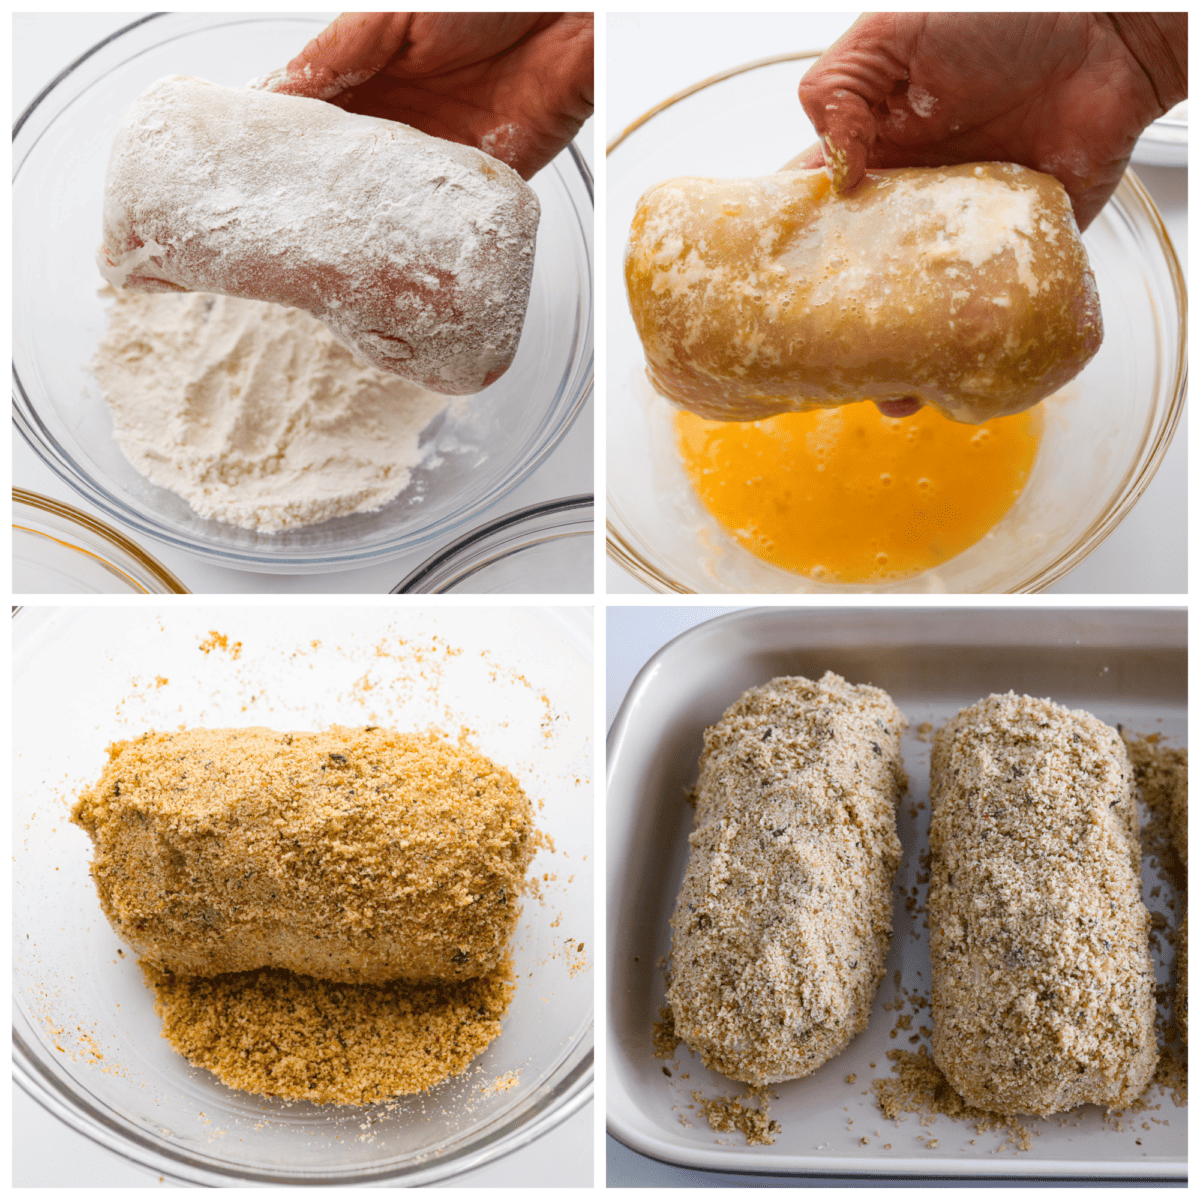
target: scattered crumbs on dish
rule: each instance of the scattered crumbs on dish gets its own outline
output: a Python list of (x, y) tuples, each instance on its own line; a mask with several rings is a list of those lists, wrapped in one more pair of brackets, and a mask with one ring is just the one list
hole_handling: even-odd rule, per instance
[(848, 1084), (853, 1084), (857, 1081), (857, 1076), (855, 1073), (851, 1073), (846, 1077), (845, 1082)]
[(923, 743), (930, 743), (933, 737), (934, 729), (932, 722), (926, 721), (917, 726), (915, 733), (917, 740)]
[[(781, 1131), (779, 1123), (769, 1118), (770, 1090), (747, 1085), (747, 1092), (744, 1098), (738, 1096), (706, 1098), (698, 1091), (691, 1093), (714, 1131), (724, 1133), (741, 1132), (748, 1145), (772, 1145), (775, 1139), (773, 1135)], [(743, 1103), (743, 1099), (758, 1101), (755, 1107)]]
[(672, 1011), (667, 1005), (660, 1008), (659, 1019), (653, 1023), (652, 1036), (655, 1057), (660, 1059), (675, 1058), (678, 1046), (681, 1040), (675, 1033)]
[(508, 1071), (480, 1087), (481, 1093), (485, 1096), (492, 1096), (502, 1092), (510, 1091), (517, 1086), (521, 1072), (519, 1067)]
[(1177, 1038), (1160, 1045), (1160, 1056), (1152, 1083), (1160, 1086), (1171, 1098), (1176, 1107), (1183, 1108), (1188, 1104), (1188, 1073), (1187, 1054)]
[(1186, 875), (1172, 836), (1173, 800), (1181, 791), (1181, 779), (1186, 780), (1187, 751), (1161, 745), (1162, 734), (1151, 734), (1143, 737), (1129, 732), (1124, 726), (1118, 725), (1133, 769), (1135, 782), (1150, 819), (1140, 830), (1143, 852), (1157, 859), (1160, 865), (1159, 880), (1182, 889), (1186, 884)]
[(896, 1078), (886, 1077), (872, 1081), (872, 1088), (881, 1111), (889, 1120), (900, 1121), (903, 1113), (917, 1113), (922, 1126), (930, 1126), (938, 1115), (974, 1121), (977, 1133), (1006, 1130), (1010, 1136), (1002, 1148), (1012, 1142), (1022, 1151), (1031, 1150), (1032, 1140), (1028, 1131), (1016, 1118), (1003, 1116), (968, 1106), (953, 1089), (928, 1053), (927, 1047), (922, 1044), (916, 1053), (902, 1050), (889, 1050), (886, 1055), (892, 1062), (892, 1073)]

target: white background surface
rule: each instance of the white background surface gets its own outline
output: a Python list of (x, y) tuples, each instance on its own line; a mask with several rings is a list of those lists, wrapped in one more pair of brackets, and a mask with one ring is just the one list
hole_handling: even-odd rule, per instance
[[(406, 556), (365, 567), (326, 574), (270, 575), (225, 568), (138, 535), (139, 544), (176, 575), (190, 591), (202, 593), (385, 593), (443, 546), (467, 532), (461, 529)], [(102, 14), (18, 14), (13, 16), (13, 121), (60, 71), (107, 36), (146, 14), (140, 13)], [(594, 395), (582, 407), (574, 423), (551, 455), (532, 475), (480, 517), (479, 524), (486, 524), (505, 514), (534, 503), (593, 491), (593, 433), (595, 402)], [(65, 502), (109, 521), (47, 468), (19, 435), (13, 437), (13, 484)], [(586, 161), (594, 169), (594, 120), (587, 121), (576, 141)]]
[[(690, 85), (733, 66), (781, 53), (824, 49), (847, 29), (858, 13), (748, 14), (737, 15), (689, 14), (685, 19), (675, 15), (614, 13), (606, 19), (607, 53), (603, 67), (607, 85), (605, 138), (610, 144), (626, 126), (652, 107)], [(1187, 409), (1156, 477), (1131, 514), (1089, 558), (1047, 591), (1054, 593), (1182, 593), (1187, 591), (1186, 545), (1187, 529)], [(1137, 167), (1136, 172), (1159, 208), (1186, 274), (1187, 264), (1187, 169)], [(607, 593), (651, 594), (649, 589), (606, 559)], [(804, 118), (797, 98), (797, 115)]]

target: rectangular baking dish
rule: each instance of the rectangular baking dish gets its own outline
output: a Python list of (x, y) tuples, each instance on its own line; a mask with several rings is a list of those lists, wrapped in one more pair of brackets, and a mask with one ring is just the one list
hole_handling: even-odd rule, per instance
[[(627, 694), (609, 735), (608, 822), (608, 1040), (607, 1105), (609, 1133), (636, 1151), (668, 1163), (708, 1170), (885, 1177), (1177, 1180), (1186, 1178), (1187, 1112), (1155, 1085), (1147, 1094), (1148, 1110), (1115, 1120), (1093, 1105), (1051, 1118), (1021, 1118), (1033, 1145), (1019, 1152), (1004, 1131), (977, 1132), (974, 1124), (939, 1115), (926, 1125), (915, 1112), (897, 1123), (882, 1117), (869, 1082), (891, 1076), (888, 1049), (918, 1050), (928, 1008), (892, 1036), (904, 990), (928, 995), (930, 974), (919, 856), (927, 845), (930, 734), (960, 708), (995, 690), (1046, 696), (1139, 734), (1159, 733), (1169, 745), (1186, 746), (1186, 613), (1181, 609), (863, 609), (770, 608), (735, 611), (693, 628), (662, 648), (643, 668)], [(896, 815), (904, 856), (896, 879), (893, 941), (869, 1028), (842, 1053), (809, 1077), (775, 1086), (770, 1112), (781, 1127), (772, 1146), (748, 1146), (740, 1134), (715, 1134), (692, 1097), (744, 1096), (747, 1088), (711, 1072), (682, 1044), (674, 1061), (655, 1058), (650, 1034), (664, 1000), (670, 917), (684, 870), (693, 813), (684, 796), (695, 778), (702, 733), (747, 688), (784, 673), (819, 677), (826, 669), (887, 690), (910, 720), (902, 745), (911, 786)], [(1163, 879), (1156, 859), (1143, 855), (1143, 900), (1175, 929), (1186, 901)], [(1173, 949), (1162, 936), (1153, 952), (1158, 983), (1173, 982)]]

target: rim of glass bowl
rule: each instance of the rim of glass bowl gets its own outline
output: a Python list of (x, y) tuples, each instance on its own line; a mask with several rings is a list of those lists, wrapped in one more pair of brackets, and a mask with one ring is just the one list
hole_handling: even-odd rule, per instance
[(518, 553), (551, 537), (582, 536), (593, 531), (594, 495), (581, 494), (531, 505), (511, 512), (470, 532), (436, 553), (392, 589), (392, 594), (421, 593), (437, 594), (446, 592), (478, 570), (501, 558)]
[(70, 505), (22, 488), (12, 487), (13, 529), (43, 537), (76, 551), (81, 555), (98, 560), (110, 570), (122, 576), (139, 592), (150, 594), (190, 594), (188, 590), (175, 575), (140, 547), (111, 526)]
[[(388, 1166), (365, 1167), (337, 1176), (288, 1175), (230, 1169), (123, 1125), (87, 1099), (85, 1092), (67, 1085), (44, 1065), (19, 1028), (22, 1010), (14, 994), (12, 1030), (14, 1082), (42, 1108), (85, 1137), (130, 1162), (183, 1183), (229, 1187), (234, 1181), (296, 1185), (306, 1183), (361, 1185), (402, 1179), (406, 1185), (433, 1183), (488, 1164), (537, 1140), (586, 1105), (594, 1093), (594, 1019), (590, 1018), (557, 1069), (565, 1072), (526, 1098), (521, 1107), (493, 1124), (480, 1139), (427, 1162), (404, 1167)], [(55, 609), (17, 605), (12, 612), (14, 638), (35, 637), (42, 623)]]
[[(1051, 562), (1024, 579), (1005, 589), (1005, 593), (1030, 593), (1044, 590), (1080, 563), (1115, 530), (1149, 486), (1174, 436), (1183, 408), (1187, 382), (1187, 289), (1183, 273), (1168, 232), (1150, 196), (1132, 170), (1127, 169), (1115, 193), (1130, 210), (1145, 217), (1163, 256), (1178, 307), (1178, 360), (1174, 378), (1161, 392), (1168, 398), (1164, 418), (1148, 431), (1108, 510)], [(629, 137), (658, 114), (690, 96), (727, 79), (765, 66), (819, 57), (823, 51), (803, 51), (754, 60), (702, 80), (659, 103), (627, 126), (606, 148), (606, 158)], [(684, 587), (644, 558), (609, 518), (606, 522), (606, 548), (608, 557), (643, 584), (659, 592), (692, 593), (692, 589)]]
[[(584, 219), (579, 222), (587, 253), (583, 311), (579, 329), (580, 356), (567, 369), (526, 452), (498, 481), (492, 494), (478, 496), (470, 506), (447, 514), (430, 526), (408, 531), (403, 524), (388, 532), (387, 540), (364, 550), (342, 549), (335, 546), (274, 548), (262, 551), (210, 544), (154, 522), (153, 514), (142, 514), (81, 470), (36, 413), (13, 361), (13, 423), (40, 459), (73, 490), (125, 528), (221, 565), (251, 570), (312, 572), (333, 571), (399, 556), (470, 525), (527, 479), (545, 460), (572, 427), (594, 386), (594, 241)], [(13, 182), (43, 132), (34, 118), (41, 115), (47, 99), (103, 49), (154, 21), (177, 23), (184, 32), (196, 21), (215, 14), (159, 13), (136, 20), (93, 46), (56, 76), (32, 101), (13, 126)], [(580, 218), (594, 211), (594, 177), (574, 142), (543, 170), (557, 174)], [(246, 16), (231, 14), (238, 21), (287, 19), (287, 13)]]
[(125, 1127), (76, 1092), (71, 1091), (46, 1070), (13, 1023), (13, 1080), (32, 1100), (75, 1131), (131, 1163), (182, 1183), (227, 1187), (236, 1182), (291, 1185), (314, 1183), (325, 1185), (362, 1185), (402, 1179), (407, 1187), (439, 1182), (492, 1163), (540, 1138), (583, 1107), (592, 1098), (594, 1083), (593, 1023), (589, 1023), (581, 1041), (587, 1049), (564, 1077), (534, 1096), (523, 1107), (470, 1145), (439, 1155), (435, 1162), (402, 1167), (382, 1165), (338, 1174), (321, 1175), (230, 1169)]

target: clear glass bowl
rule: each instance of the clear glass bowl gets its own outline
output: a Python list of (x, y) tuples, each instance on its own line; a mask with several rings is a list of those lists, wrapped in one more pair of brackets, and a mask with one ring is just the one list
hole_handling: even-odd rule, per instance
[(241, 85), (288, 61), (327, 21), (322, 15), (260, 16), (173, 13), (137, 21), (84, 56), (49, 85), (17, 122), (13, 144), (13, 287), (21, 299), (13, 319), (15, 425), (51, 470), (123, 528), (231, 567), (275, 573), (325, 572), (397, 556), (472, 527), (481, 514), (525, 479), (560, 441), (591, 391), (593, 371), (593, 197), (591, 173), (573, 146), (531, 181), (542, 207), (532, 291), (518, 356), (501, 381), (432, 424), (422, 438), (433, 450), (407, 490), (383, 509), (274, 535), (243, 530), (199, 517), (181, 498), (148, 482), (129, 465), (112, 436), (111, 419), (89, 366), (107, 318), (94, 257), (99, 238), (104, 175), (111, 138), (128, 104), (153, 80), (172, 73), (194, 74), (226, 85)]
[(1176, 167), (1186, 167), (1188, 160), (1188, 128), (1187, 101), (1183, 101), (1156, 120), (1140, 135), (1131, 156), (1133, 162), (1146, 165)]
[(12, 590), (16, 594), (152, 594), (188, 593), (188, 589), (167, 569), (121, 533), (74, 507), (23, 489), (13, 488)]
[(593, 495), (580, 495), (526, 507), (508, 514), (472, 532), (442, 550), (399, 583), (392, 593), (587, 594), (593, 593)]
[(1106, 330), (1103, 347), (1081, 376), (1044, 404), (1044, 435), (1030, 480), (1012, 510), (982, 541), (937, 568), (885, 587), (822, 584), (769, 565), (737, 545), (705, 510), (690, 487), (676, 452), (671, 405), (650, 386), (623, 287), (623, 254), (637, 200), (648, 187), (676, 175), (759, 176), (776, 170), (816, 138), (796, 99), (797, 83), (817, 54), (800, 53), (749, 64), (698, 84), (651, 110), (607, 149), (607, 507), (609, 556), (644, 584), (658, 592), (1036, 592), (1049, 586), (1086, 557), (1127, 515), (1156, 472), (1175, 430), (1186, 398), (1186, 285), (1169, 237), (1148, 195), (1130, 171), (1084, 239), (1098, 283)]
[[(13, 1013), (14, 1080), (44, 1108), (90, 1139), (172, 1181), (205, 1185), (430, 1183), (485, 1164), (535, 1139), (587, 1103), (592, 1090), (593, 996), (592, 620), (590, 610), (396, 605), (362, 607), (190, 607), (177, 604), (19, 609), (13, 621), (14, 708)], [(535, 805), (537, 825), (555, 841), (533, 859), (541, 896), (526, 896), (514, 944), (519, 985), (499, 1036), (467, 1072), (388, 1111), (283, 1102), (230, 1089), (177, 1055), (166, 1041), (131, 951), (125, 951), (103, 915), (89, 874), (90, 840), (65, 817), (79, 789), (99, 776), (109, 741), (182, 724), (319, 729), (334, 723), (392, 725), (402, 729), (439, 728), (452, 738), (465, 726), (474, 745), (518, 776)], [(213, 629), (227, 636), (228, 650), (210, 644)]]

